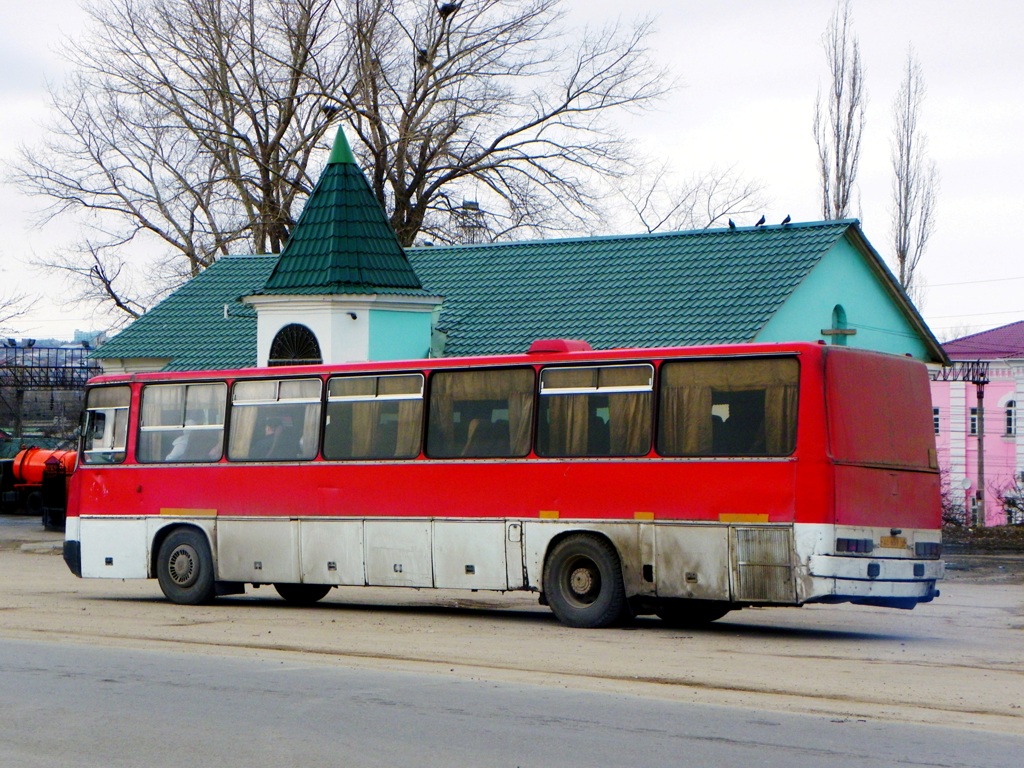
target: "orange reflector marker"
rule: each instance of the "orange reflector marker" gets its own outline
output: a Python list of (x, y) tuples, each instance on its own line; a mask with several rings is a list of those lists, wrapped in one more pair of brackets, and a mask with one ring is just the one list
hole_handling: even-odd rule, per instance
[(729, 523), (765, 523), (769, 522), (769, 518), (767, 514), (733, 513), (723, 513), (719, 515), (719, 521)]
[(539, 519), (559, 519), (559, 512), (550, 510), (539, 510)]
[(638, 520), (654, 520), (654, 513), (646, 511), (639, 511), (634, 513), (634, 518)]
[(171, 508), (160, 508), (160, 515), (190, 517), (209, 517), (217, 515), (217, 509)]

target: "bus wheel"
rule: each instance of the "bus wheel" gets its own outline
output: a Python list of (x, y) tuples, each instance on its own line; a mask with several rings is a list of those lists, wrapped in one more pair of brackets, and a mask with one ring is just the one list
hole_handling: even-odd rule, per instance
[(168, 599), (177, 604), (196, 605), (209, 602), (215, 595), (214, 568), (209, 546), (205, 535), (195, 529), (182, 529), (172, 532), (163, 542), (158, 552), (157, 575), (162, 591)]
[(313, 584), (275, 583), (274, 588), (283, 599), (289, 603), (296, 605), (312, 605), (328, 594), (332, 587), (328, 585)]
[(727, 602), (686, 599), (668, 599), (661, 602), (655, 612), (658, 617), (671, 627), (678, 628), (692, 628), (704, 626), (723, 617), (733, 609)]
[(559, 542), (550, 553), (545, 564), (543, 583), (545, 596), (550, 607), (558, 619), (568, 626), (584, 628), (598, 628), (611, 626), (623, 618), (627, 606), (619, 558), (615, 549), (607, 540), (586, 534), (576, 534), (568, 537)]

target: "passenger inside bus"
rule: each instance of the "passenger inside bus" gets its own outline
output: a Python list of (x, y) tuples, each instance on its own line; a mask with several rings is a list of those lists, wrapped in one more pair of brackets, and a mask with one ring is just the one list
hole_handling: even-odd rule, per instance
[(301, 435), (292, 425), (282, 418), (268, 418), (265, 423), (262, 437), (257, 440), (250, 454), (251, 459), (297, 459), (301, 454), (300, 440)]
[[(165, 461), (201, 461), (216, 460), (220, 458), (222, 450), (222, 429), (184, 429), (180, 435), (173, 440), (171, 451), (165, 456)], [(195, 426), (191, 423), (186, 426)]]
[(764, 455), (765, 449), (764, 426), (764, 389), (738, 392), (712, 391), (712, 454), (718, 456)]

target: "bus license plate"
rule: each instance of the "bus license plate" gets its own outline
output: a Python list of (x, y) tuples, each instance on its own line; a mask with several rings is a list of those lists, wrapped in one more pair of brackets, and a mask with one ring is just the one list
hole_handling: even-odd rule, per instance
[(897, 536), (881, 536), (879, 546), (882, 548), (891, 548), (900, 549), (905, 548), (907, 544), (907, 540), (905, 537)]

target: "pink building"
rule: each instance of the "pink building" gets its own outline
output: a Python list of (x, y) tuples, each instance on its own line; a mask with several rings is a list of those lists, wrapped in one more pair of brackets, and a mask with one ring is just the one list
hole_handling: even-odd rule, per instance
[[(943, 345), (955, 368), (933, 373), (932, 396), (939, 462), (949, 486), (949, 500), (961, 510), (968, 522), (978, 522), (983, 504), (985, 525), (1024, 524), (1024, 507), (1021, 494), (1024, 490), (1024, 430), (1018, 430), (1017, 406), (1024, 403), (1024, 320), (1001, 327), (963, 337)], [(968, 363), (987, 363), (987, 384), (974, 383), (986, 377), (977, 375), (985, 369)], [(979, 445), (983, 445), (983, 466), (979, 466)], [(942, 380), (944, 372), (951, 380)]]

